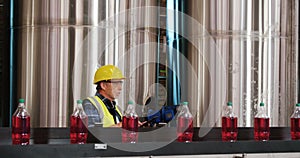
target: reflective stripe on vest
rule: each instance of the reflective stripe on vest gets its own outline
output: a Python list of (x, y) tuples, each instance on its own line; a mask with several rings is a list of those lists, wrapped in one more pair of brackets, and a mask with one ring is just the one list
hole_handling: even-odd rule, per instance
[[(92, 96), (94, 97), (88, 97), (89, 101), (95, 106), (98, 112), (103, 123), (103, 127), (109, 127), (113, 125), (115, 125), (113, 116), (111, 115), (106, 106), (100, 98), (96, 96)], [(121, 117), (122, 119), (122, 114), (120, 112), (118, 108), (118, 106), (116, 106), (116, 109), (117, 111)]]

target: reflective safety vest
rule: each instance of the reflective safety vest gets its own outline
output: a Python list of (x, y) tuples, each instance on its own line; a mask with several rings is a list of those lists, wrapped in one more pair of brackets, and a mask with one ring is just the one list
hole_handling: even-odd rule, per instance
[[(109, 127), (113, 125), (115, 125), (114, 119), (112, 115), (111, 115), (103, 101), (98, 97), (96, 96), (92, 96), (94, 97), (88, 97), (88, 100), (95, 106), (98, 111), (98, 115), (99, 114), (101, 119), (103, 123), (103, 127)], [(122, 119), (122, 115), (118, 108), (118, 106), (116, 106), (116, 110), (120, 115)]]

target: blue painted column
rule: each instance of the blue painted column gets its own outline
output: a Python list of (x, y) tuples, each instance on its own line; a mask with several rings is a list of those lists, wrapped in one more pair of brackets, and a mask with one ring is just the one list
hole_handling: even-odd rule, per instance
[(167, 0), (167, 11), (166, 26), (167, 46), (168, 44), (167, 53), (167, 67), (168, 65), (167, 74), (167, 105), (179, 105), (181, 101), (187, 101), (187, 97), (182, 91), (182, 87), (186, 87), (185, 76), (185, 64), (183, 64), (184, 56), (186, 56), (186, 51), (187, 43), (186, 39), (181, 36), (185, 33), (185, 28), (183, 15), (186, 10), (186, 1), (182, 0)]

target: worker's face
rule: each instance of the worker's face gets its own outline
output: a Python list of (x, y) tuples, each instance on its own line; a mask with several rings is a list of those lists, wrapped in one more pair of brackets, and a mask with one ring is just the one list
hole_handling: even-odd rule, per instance
[(122, 90), (123, 80), (109, 80), (111, 81), (104, 82), (105, 86), (105, 89), (104, 89), (107, 96), (108, 97), (113, 100), (117, 98), (120, 94)]

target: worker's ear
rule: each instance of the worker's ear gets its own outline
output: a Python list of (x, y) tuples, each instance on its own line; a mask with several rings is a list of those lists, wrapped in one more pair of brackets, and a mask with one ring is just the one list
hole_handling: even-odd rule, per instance
[(107, 87), (105, 83), (104, 82), (100, 82), (99, 85), (101, 88), (101, 89), (106, 90)]

